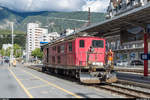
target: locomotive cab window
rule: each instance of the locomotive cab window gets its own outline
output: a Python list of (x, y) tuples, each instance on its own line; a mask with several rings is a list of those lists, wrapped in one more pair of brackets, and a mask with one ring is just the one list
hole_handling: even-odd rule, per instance
[(84, 40), (80, 40), (80, 48), (84, 48), (85, 43)]
[(92, 46), (95, 48), (104, 48), (104, 41), (102, 40), (93, 40), (92, 42)]
[(72, 51), (72, 42), (70, 42), (69, 45), (69, 51)]

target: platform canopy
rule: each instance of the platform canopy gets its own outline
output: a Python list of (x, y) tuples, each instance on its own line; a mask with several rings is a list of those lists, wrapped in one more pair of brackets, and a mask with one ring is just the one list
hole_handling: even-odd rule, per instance
[(145, 28), (150, 22), (150, 3), (149, 3), (145, 5), (131, 10), (120, 15), (114, 17), (110, 19), (108, 19), (102, 22), (100, 22), (96, 24), (94, 24), (85, 28), (83, 28), (76, 32), (77, 33), (86, 32), (91, 34), (92, 36), (92, 33), (97, 32), (100, 34), (103, 34), (105, 36), (110, 35), (114, 35), (118, 33), (120, 33), (120, 29), (124, 29), (125, 27), (125, 29), (134, 27), (139, 26), (143, 28)]

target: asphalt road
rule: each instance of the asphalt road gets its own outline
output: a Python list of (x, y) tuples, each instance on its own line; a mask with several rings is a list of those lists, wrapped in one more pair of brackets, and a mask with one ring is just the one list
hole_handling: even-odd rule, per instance
[(75, 83), (77, 82), (71, 82), (63, 79), (57, 78), (59, 77), (49, 75), (23, 66), (24, 65), (19, 65), (16, 67), (8, 67), (8, 65), (1, 66), (0, 64), (0, 98), (119, 98), (118, 96), (112, 95), (112, 94), (93, 87), (86, 86)]

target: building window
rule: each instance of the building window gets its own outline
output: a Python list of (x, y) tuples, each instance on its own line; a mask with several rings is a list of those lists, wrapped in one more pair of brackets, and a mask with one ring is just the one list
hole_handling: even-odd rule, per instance
[(59, 55), (57, 58), (58, 64), (62, 63), (61, 62), (61, 57)]
[(92, 42), (92, 46), (95, 48), (104, 48), (104, 41), (102, 40), (93, 40)]
[(58, 51), (56, 52), (60, 53), (60, 46), (57, 47)]
[(85, 42), (84, 44), (84, 40), (80, 40), (80, 48), (84, 48)]
[(69, 51), (72, 51), (72, 42), (70, 42), (69, 45)]

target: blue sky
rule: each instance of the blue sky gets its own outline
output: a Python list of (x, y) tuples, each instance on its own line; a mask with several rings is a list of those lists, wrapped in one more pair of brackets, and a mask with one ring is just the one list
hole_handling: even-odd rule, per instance
[(88, 7), (90, 7), (92, 12), (105, 12), (109, 2), (109, 0), (0, 0), (0, 6), (2, 6), (6, 7), (15, 11), (21, 12), (25, 12), (42, 11), (87, 11), (88, 9)]

